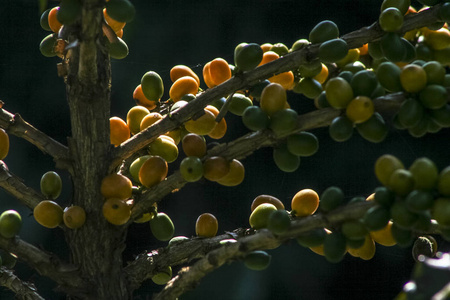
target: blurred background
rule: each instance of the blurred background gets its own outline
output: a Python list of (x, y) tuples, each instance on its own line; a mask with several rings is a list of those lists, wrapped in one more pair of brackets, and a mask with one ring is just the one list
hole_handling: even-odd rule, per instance
[[(132, 1), (137, 9), (135, 19), (125, 26), (123, 38), (131, 51), (126, 59), (112, 61), (112, 92), (111, 115), (125, 119), (127, 112), (134, 104), (132, 93), (145, 72), (152, 70), (160, 74), (166, 84), (166, 95), (170, 85), (169, 70), (177, 64), (188, 65), (200, 76), (203, 64), (219, 56), (232, 63), (234, 47), (241, 42), (270, 43), (282, 42), (289, 47), (298, 39), (307, 38), (310, 30), (319, 22), (326, 19), (334, 21), (342, 34), (370, 25), (377, 20), (382, 1), (322, 0), (310, 1), (256, 0), (139, 1)], [(392, 129), (384, 143), (374, 145), (362, 139), (356, 132), (350, 141), (343, 143), (334, 142), (329, 138), (327, 128), (312, 131), (319, 137), (320, 149), (314, 156), (303, 158), (299, 169), (293, 173), (283, 173), (274, 165), (271, 149), (261, 149), (243, 161), (246, 168), (246, 178), (240, 186), (229, 188), (210, 182), (203, 181), (186, 185), (181, 192), (170, 195), (161, 202), (159, 210), (168, 213), (174, 222), (177, 235), (191, 236), (195, 234), (195, 221), (201, 213), (210, 212), (219, 219), (219, 233), (247, 226), (251, 203), (257, 195), (268, 194), (279, 197), (289, 210), (291, 197), (302, 188), (311, 188), (320, 193), (332, 184), (341, 187), (349, 200), (354, 196), (368, 196), (379, 185), (372, 170), (376, 158), (385, 153), (397, 155), (408, 167), (417, 157), (428, 156), (442, 169), (449, 164), (450, 130), (445, 130), (416, 140), (404, 132)], [(180, 299), (350, 299), (392, 299), (408, 280), (414, 264), (409, 248), (377, 246), (375, 257), (366, 262), (347, 255), (341, 264), (332, 264), (293, 241), (269, 252), (272, 256), (272, 263), (267, 270), (260, 272), (247, 270), (241, 262), (233, 262), (206, 276), (194, 291), (186, 293)], [(5, 109), (13, 113), (20, 113), (25, 120), (63, 144), (70, 135), (70, 123), (63, 79), (57, 77), (56, 68), (59, 59), (43, 57), (39, 51), (39, 43), (48, 33), (39, 26), (40, 15), (37, 0), (5, 0), (0, 11), (0, 99), (6, 103)], [(43, 173), (55, 169), (51, 158), (21, 139), (10, 136), (11, 150), (5, 161), (11, 172), (22, 178), (27, 185), (39, 190), (39, 181)], [(20, 234), (22, 239), (46, 250), (53, 251), (66, 260), (70, 257), (61, 230), (44, 228), (35, 222), (29, 211), (4, 192), (0, 190), (0, 210), (17, 209), (24, 218), (24, 226)], [(167, 245), (152, 238), (148, 224), (136, 224), (130, 228), (124, 260), (129, 261), (137, 254)], [(35, 282), (40, 293), (47, 299), (64, 299), (63, 295), (53, 292), (55, 286), (20, 262), (16, 265), (16, 273), (24, 280)], [(239, 117), (227, 114), (229, 131), (220, 142), (227, 142), (247, 132)], [(291, 93), (288, 100), (301, 114), (313, 109), (313, 101)], [(135, 294), (135, 299), (148, 299), (162, 288), (147, 280)], [(63, 207), (69, 204), (71, 195), (70, 178), (66, 172), (57, 170), (63, 178), (64, 190), (58, 201)], [(0, 299), (14, 299), (13, 294), (0, 286)], [(440, 250), (445, 251), (450, 247), (440, 242)], [(170, 165), (171, 171), (177, 168), (179, 160)], [(56, 6), (58, 2), (50, 2), (48, 6)]]

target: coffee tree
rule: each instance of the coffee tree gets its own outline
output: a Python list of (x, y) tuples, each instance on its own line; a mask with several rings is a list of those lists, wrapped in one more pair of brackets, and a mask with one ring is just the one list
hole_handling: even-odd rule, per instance
[[(236, 45), (230, 60), (219, 57), (204, 62), (200, 72), (180, 63), (170, 68), (170, 80), (164, 80), (157, 69), (146, 70), (131, 96), (134, 100), (122, 117), (111, 115), (111, 60), (126, 60), (129, 48), (122, 38), (127, 32), (126, 24), (136, 16), (135, 6), (127, 0), (63, 0), (54, 7), (44, 6), (40, 24), (48, 33), (38, 48), (45, 57), (59, 56), (57, 72), (65, 84), (72, 132), (64, 145), (26, 122), (18, 113), (9, 112), (7, 99), (0, 110), (0, 186), (30, 210), (36, 222), (45, 227), (63, 232), (70, 255), (64, 258), (21, 239), (22, 215), (12, 208), (0, 214), (1, 285), (10, 289), (21, 299), (42, 299), (39, 287), (18, 277), (13, 271), (17, 259), (56, 284), (58, 292), (72, 299), (131, 299), (145, 281), (161, 286), (154, 299), (174, 299), (193, 289), (208, 273), (236, 260), (251, 270), (262, 271), (270, 266), (272, 250), (283, 245), (308, 248), (332, 265), (350, 256), (370, 261), (374, 256), (376, 245), (411, 249), (417, 264), (411, 280), (399, 292), (398, 299), (444, 299), (448, 292), (448, 255), (440, 251), (436, 241), (450, 239), (450, 166), (439, 166), (428, 157), (417, 157), (410, 165), (390, 153), (379, 156), (370, 171), (379, 183), (362, 195), (348, 195), (345, 190), (330, 183), (326, 189), (301, 188), (288, 200), (262, 193), (248, 196), (248, 223), (222, 228), (220, 219), (207, 210), (194, 219), (195, 235), (174, 235), (178, 220), (165, 211), (164, 203), (172, 193), (182, 193), (191, 184), (224, 186), (231, 189), (243, 183), (246, 176), (245, 159), (261, 148), (270, 149), (270, 162), (288, 175), (294, 175), (303, 160), (318, 154), (319, 142), (314, 130), (327, 128), (327, 139), (344, 144), (356, 134), (378, 147), (394, 129), (418, 138), (448, 131), (450, 124), (450, 107), (448, 103), (450, 35), (446, 22), (450, 20), (450, 4), (445, 1), (382, 1), (377, 22), (344, 35), (332, 20), (319, 21), (308, 34), (291, 45), (247, 42)], [(8, 153), (14, 146), (13, 135), (28, 141), (54, 160), (53, 170), (42, 174), (39, 190), (31, 188), (8, 168)], [(126, 236), (144, 224), (152, 234), (152, 243), (146, 251), (134, 253), (133, 259), (123, 257), (129, 246)], [(70, 204), (59, 199), (64, 183), (60, 176), (61, 171), (70, 174)], [(244, 126), (246, 133), (233, 133), (233, 122)], [(298, 105), (298, 101), (310, 101), (307, 109)], [(235, 138), (226, 140), (231, 133)]]

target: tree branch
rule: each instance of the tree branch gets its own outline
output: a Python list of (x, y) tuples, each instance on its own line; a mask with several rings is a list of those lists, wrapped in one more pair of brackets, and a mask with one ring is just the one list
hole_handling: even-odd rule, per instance
[(68, 169), (71, 165), (71, 160), (68, 152), (68, 148), (37, 129), (27, 122), (18, 114), (14, 115), (0, 107), (0, 127), (5, 129), (9, 133), (25, 139), (42, 151), (52, 156), (58, 168), (63, 168)]
[[(250, 155), (257, 150), (261, 148), (274, 146), (287, 136), (296, 132), (305, 131), (328, 126), (334, 118), (340, 115), (343, 111), (331, 108), (326, 108), (299, 115), (298, 120), (297, 127), (294, 129), (281, 135), (277, 136), (270, 130), (251, 132), (235, 140), (228, 143), (222, 143), (209, 150), (205, 158), (213, 156), (222, 156), (229, 160), (236, 159), (241, 160)], [(168, 176), (165, 180), (151, 188), (143, 191), (141, 195), (136, 197), (129, 224), (134, 220), (149, 210), (154, 203), (159, 201), (171, 192), (175, 192), (182, 188), (187, 182), (182, 177), (179, 171), (175, 171), (172, 175)], [(375, 99), (374, 103), (377, 111), (391, 114), (397, 110), (404, 99), (404, 94), (400, 92)]]
[[(115, 148), (113, 152), (111, 168), (117, 167), (122, 160), (127, 158), (140, 149), (144, 147), (155, 138), (160, 135), (177, 128), (197, 113), (201, 111), (204, 107), (216, 99), (226, 96), (237, 90), (244, 90), (253, 85), (262, 79), (268, 78), (274, 75), (294, 69), (300, 65), (317, 57), (319, 45), (315, 43), (304, 48), (281, 57), (278, 59), (263, 65), (253, 70), (235, 76), (223, 83), (200, 94), (195, 100), (191, 101), (186, 105), (170, 116), (167, 116), (163, 119), (149, 128), (135, 135), (121, 145)], [(350, 48), (357, 48), (369, 42), (379, 39), (384, 33), (379, 26), (377, 22), (372, 25), (344, 35), (341, 38), (345, 40)], [(405, 18), (401, 32), (405, 32), (435, 23), (440, 5), (437, 5), (433, 7), (416, 14), (409, 14)]]
[[(216, 249), (212, 250), (204, 257), (197, 261), (192, 265), (182, 269), (165, 287), (154, 299), (175, 299), (187, 291), (197, 286), (201, 279), (209, 273), (228, 262), (241, 259), (250, 252), (255, 250), (274, 249), (287, 240), (294, 238), (313, 229), (333, 226), (350, 219), (360, 219), (368, 209), (375, 204), (371, 201), (367, 202), (352, 204), (333, 211), (325, 215), (319, 214), (293, 220), (290, 229), (282, 235), (276, 236), (266, 229), (262, 229), (251, 235), (237, 238), (237, 242), (224, 245), (218, 244)], [(153, 265), (158, 264), (158, 259), (165, 259), (153, 254)], [(172, 253), (178, 250), (178, 245), (174, 245)], [(201, 243), (210, 239), (199, 239), (198, 242)], [(219, 237), (224, 238), (224, 236)]]
[(18, 199), (23, 204), (32, 210), (33, 210), (36, 205), (45, 198), (42, 194), (29, 187), (24, 184), (22, 179), (11, 173), (6, 168), (4, 164), (0, 164), (0, 186), (6, 191)]
[[(26, 263), (40, 274), (49, 278), (60, 285), (61, 289), (70, 295), (83, 295), (91, 291), (89, 284), (80, 277), (77, 266), (63, 262), (57, 256), (52, 253), (44, 251), (22, 240), (16, 236), (16, 238), (8, 239), (0, 237), (0, 248), (4, 249), (14, 254), (22, 261)], [(84, 287), (81, 290), (80, 287)]]
[(9, 289), (16, 294), (16, 299), (31, 300), (46, 300), (39, 295), (35, 286), (31, 283), (22, 281), (14, 274), (12, 270), (7, 269), (7, 268), (2, 266), (0, 269), (0, 286), (3, 286)]

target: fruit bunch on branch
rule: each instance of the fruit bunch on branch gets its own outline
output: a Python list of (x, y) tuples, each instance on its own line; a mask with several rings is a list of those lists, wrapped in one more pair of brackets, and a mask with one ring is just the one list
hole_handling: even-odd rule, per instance
[[(234, 50), (233, 63), (219, 57), (204, 64), (201, 77), (186, 65), (177, 65), (170, 69), (170, 83), (164, 82), (156, 70), (146, 72), (132, 94), (135, 104), (128, 110), (126, 119), (110, 115), (111, 74), (110, 59), (126, 59), (129, 48), (122, 38), (135, 14), (134, 6), (127, 0), (62, 0), (60, 5), (44, 10), (40, 21), (42, 28), (50, 32), (41, 42), (40, 51), (46, 57), (59, 56), (58, 74), (65, 81), (72, 131), (65, 146), (14, 114), (0, 107), (0, 159), (7, 161), (10, 134), (23, 138), (54, 159), (55, 168), (70, 174), (72, 186), (71, 204), (63, 208), (59, 198), (63, 188), (60, 176), (55, 170), (43, 173), (39, 191), (29, 187), (3, 163), (0, 167), (0, 186), (33, 212), (34, 219), (42, 226), (63, 231), (70, 251), (70, 262), (20, 239), (22, 219), (18, 211), (8, 210), (0, 214), (0, 253), (4, 266), (0, 268), (0, 284), (27, 299), (42, 299), (36, 287), (18, 278), (12, 271), (16, 258), (56, 283), (59, 291), (74, 299), (132, 299), (134, 293), (146, 279), (164, 287), (154, 299), (175, 299), (198, 284), (204, 276), (231, 261), (241, 261), (251, 270), (265, 270), (272, 258), (267, 252), (292, 239), (333, 263), (341, 262), (346, 254), (366, 260), (374, 257), (376, 245), (410, 247), (419, 265), (440, 256), (434, 236), (450, 239), (450, 167), (440, 169), (427, 157), (418, 158), (407, 168), (399, 158), (389, 154), (381, 156), (374, 164), (375, 176), (382, 185), (370, 191), (371, 197), (346, 197), (340, 187), (332, 186), (319, 193), (312, 189), (302, 189), (291, 198), (290, 208), (274, 196), (262, 194), (253, 200), (249, 221), (218, 235), (219, 220), (211, 213), (200, 214), (195, 224), (196, 236), (174, 236), (176, 222), (159, 206), (172, 192), (182, 193), (185, 185), (200, 181), (232, 188), (242, 183), (245, 177), (244, 159), (263, 147), (272, 148), (274, 165), (286, 173), (296, 172), (301, 161), (317, 153), (319, 140), (311, 130), (328, 127), (330, 140), (347, 142), (355, 132), (373, 144), (383, 143), (392, 127), (418, 138), (450, 127), (449, 87), (450, 33), (446, 25), (450, 18), (450, 2), (422, 0), (418, 11), (406, 0), (397, 1), (383, 0), (378, 21), (367, 27), (342, 35), (334, 21), (320, 21), (306, 37), (295, 41), (290, 48), (281, 43), (274, 44), (240, 43)], [(166, 246), (141, 253), (131, 262), (123, 262), (127, 233), (134, 223), (148, 223), (156, 243), (167, 242)], [(249, 131), (232, 141), (224, 141), (231, 114)], [(421, 284), (422, 276), (408, 283), (402, 295), (432, 295), (444, 288), (442, 284), (426, 291), (406, 288)], [(295, 97), (314, 102), (314, 109), (305, 111), (298, 108)]]

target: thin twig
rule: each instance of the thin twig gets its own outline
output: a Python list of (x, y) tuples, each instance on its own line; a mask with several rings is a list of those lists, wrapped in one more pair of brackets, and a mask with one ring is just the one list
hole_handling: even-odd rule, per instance
[(16, 198), (23, 204), (29, 208), (29, 209), (33, 210), (36, 205), (45, 198), (42, 194), (27, 186), (23, 182), (23, 180), (18, 177), (7, 170), (4, 164), (0, 164), (0, 187), (1, 187)]
[(4, 286), (14, 292), (16, 299), (31, 300), (46, 300), (38, 294), (36, 287), (32, 283), (23, 281), (13, 273), (13, 271), (6, 268), (2, 266), (0, 269), (0, 286)]
[(22, 138), (26, 140), (37, 147), (37, 148), (53, 157), (53, 158), (56, 163), (58, 168), (63, 168), (67, 169), (71, 166), (68, 148), (37, 129), (27, 122), (18, 114), (13, 114), (0, 107), (0, 127), (4, 129), (9, 133)]

